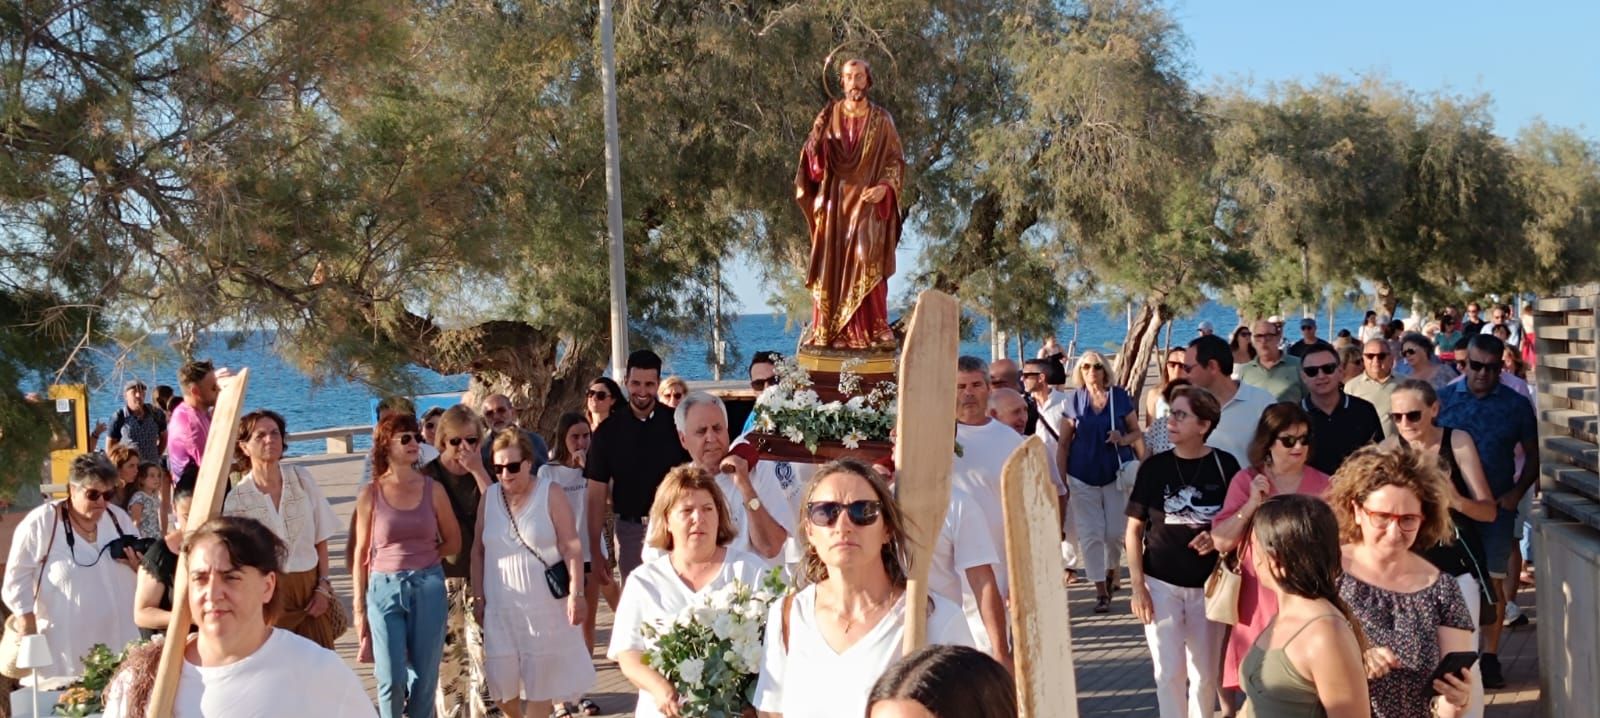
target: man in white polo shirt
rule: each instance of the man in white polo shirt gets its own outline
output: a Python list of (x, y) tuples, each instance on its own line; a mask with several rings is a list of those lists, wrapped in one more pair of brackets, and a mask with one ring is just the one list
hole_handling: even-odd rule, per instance
[(1189, 343), (1186, 352), (1187, 376), (1191, 383), (1205, 389), (1214, 395), (1222, 407), (1222, 418), (1207, 440), (1208, 446), (1230, 453), (1243, 465), (1248, 465), (1248, 448), (1253, 438), (1262, 412), (1276, 400), (1265, 391), (1252, 385), (1238, 383), (1230, 377), (1233, 367), (1233, 356), (1227, 342), (1219, 337), (1213, 335), (1197, 337)]
[[(1001, 473), (1005, 462), (1025, 438), (1009, 426), (989, 416), (990, 380), (987, 363), (975, 357), (963, 356), (958, 359), (956, 395), (956, 440), (960, 449), (952, 464), (952, 496), (956, 497), (964, 495), (979, 507), (992, 545), (999, 554), (1005, 545)], [(1003, 559), (993, 565), (995, 587), (971, 586), (986, 634), (1003, 641), (1006, 634), (1005, 597), (1009, 595), (1007, 568)]]

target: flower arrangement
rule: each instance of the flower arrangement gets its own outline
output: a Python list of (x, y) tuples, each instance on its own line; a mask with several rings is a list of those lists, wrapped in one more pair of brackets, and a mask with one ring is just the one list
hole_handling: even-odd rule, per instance
[(658, 671), (672, 683), (681, 699), (680, 714), (686, 718), (732, 718), (745, 714), (752, 704), (762, 656), (764, 632), (770, 605), (784, 594), (786, 588), (779, 569), (773, 568), (756, 587), (735, 581), (710, 594), (698, 604), (687, 607), (665, 625), (644, 625), (641, 632), (651, 647), (644, 652), (644, 662)]
[(814, 454), (823, 441), (837, 441), (850, 449), (857, 449), (862, 441), (887, 441), (895, 424), (897, 388), (892, 381), (880, 381), (863, 395), (862, 378), (853, 371), (859, 366), (859, 360), (846, 361), (841, 370), (837, 389), (849, 399), (823, 402), (813, 387), (810, 375), (790, 357), (783, 357), (776, 365), (777, 382), (764, 390), (755, 403), (755, 428), (759, 431), (780, 436), (791, 442), (803, 445)]
[(84, 673), (81, 681), (62, 693), (53, 711), (53, 715), (75, 718), (96, 714), (103, 710), (103, 698), (105, 690), (125, 656), (125, 652), (113, 653), (105, 644), (95, 644), (84, 658)]

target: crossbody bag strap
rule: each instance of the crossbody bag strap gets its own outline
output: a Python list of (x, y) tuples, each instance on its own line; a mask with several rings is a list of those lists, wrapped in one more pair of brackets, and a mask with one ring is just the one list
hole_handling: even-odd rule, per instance
[(524, 540), (517, 525), (515, 516), (512, 512), (509, 504), (509, 500), (502, 487), (500, 492), (502, 500), (513, 535), (519, 545), (532, 554), (543, 565), (546, 570), (550, 569), (550, 565), (542, 557), (539, 553)]
[(36, 576), (34, 601), (33, 602), (34, 613), (37, 614), (37, 608), (39, 593), (42, 589), (42, 582), (47, 569), (48, 560), (57, 534), (61, 526), (66, 509), (64, 501), (56, 503), (56, 507), (53, 511), (54, 517), (45, 549), (39, 560), (39, 570)]

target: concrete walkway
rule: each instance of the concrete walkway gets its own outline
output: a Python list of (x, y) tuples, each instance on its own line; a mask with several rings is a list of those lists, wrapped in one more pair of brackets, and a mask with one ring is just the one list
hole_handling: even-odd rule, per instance
[[(1081, 716), (1156, 716), (1154, 685), (1148, 651), (1142, 629), (1130, 613), (1127, 590), (1120, 591), (1109, 615), (1092, 614), (1093, 590), (1087, 583), (1072, 587), (1069, 596)], [(1500, 657), (1509, 686), (1488, 696), (1488, 718), (1533, 718), (1538, 712), (1538, 667), (1534, 628), (1531, 624), (1505, 633)], [(360, 455), (320, 455), (289, 460), (308, 468), (324, 489), (343, 523), (348, 524), (363, 463)], [(608, 715), (630, 716), (637, 694), (613, 663), (603, 658), (603, 647), (609, 639), (610, 613), (602, 601), (595, 661), (599, 681), (591, 696)], [(331, 541), (335, 589), (348, 602), (351, 592), (349, 571), (343, 564), (345, 536), (341, 534)], [(341, 656), (357, 671), (370, 691), (374, 690), (371, 667), (355, 662), (356, 638), (353, 630), (343, 637), (337, 647)], [(1525, 589), (1518, 601), (1535, 621), (1533, 591)]]

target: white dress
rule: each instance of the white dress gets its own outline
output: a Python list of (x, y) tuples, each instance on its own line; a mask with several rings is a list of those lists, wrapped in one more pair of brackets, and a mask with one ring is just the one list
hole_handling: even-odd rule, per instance
[[(544, 576), (545, 566), (516, 539), (502, 494), (502, 484), (494, 483), (486, 491), (483, 527), (485, 617), (484, 621), (486, 682), (496, 702), (518, 698), (531, 701), (556, 700), (582, 694), (594, 686), (596, 674), (580, 627), (568, 623), (565, 600), (552, 597)], [(555, 528), (549, 516), (551, 481), (538, 481), (514, 520), (522, 538), (552, 565), (561, 560)]]
[[(677, 574), (671, 563), (670, 556), (664, 555), (646, 563), (629, 575), (621, 595), (606, 656), (614, 661), (627, 651), (647, 651), (651, 646), (639, 630), (644, 626), (668, 622), (683, 609), (701, 602), (705, 597), (737, 579), (748, 585), (758, 585), (766, 568), (765, 562), (751, 554), (729, 549), (716, 576), (698, 591), (691, 591)], [(661, 714), (649, 692), (640, 691), (635, 711), (636, 718), (660, 718)]]
[[(773, 603), (766, 627), (765, 656), (756, 691), (755, 707), (760, 711), (779, 713), (785, 718), (829, 718), (865, 715), (869, 692), (876, 681), (901, 655), (905, 609), (903, 595), (874, 628), (841, 653), (834, 650), (823, 637), (816, 620), (815, 584), (800, 591), (790, 605), (788, 650), (782, 640), (782, 600)], [(927, 625), (928, 644), (973, 646), (972, 638), (960, 607), (930, 593), (931, 612)]]
[(537, 473), (539, 482), (552, 481), (562, 488), (572, 509), (581, 546), (583, 561), (588, 562), (591, 556), (588, 530), (587, 501), (588, 479), (583, 476), (582, 467), (570, 467), (555, 463), (546, 463), (540, 467)]
[[(67, 521), (61, 512), (61, 502), (49, 502), (30, 511), (21, 521), (14, 535), (0, 593), (13, 614), (35, 612), (35, 581), (42, 567), (46, 574), (37, 595), (37, 628), (47, 639), (52, 658), (51, 665), (34, 670), (45, 686), (54, 679), (79, 676), (83, 672), (82, 659), (96, 643), (106, 644), (114, 653), (141, 636), (133, 620), (133, 602), (136, 572), (100, 549), (119, 537), (118, 523), (129, 536), (138, 537), (138, 528), (121, 508), (110, 504), (97, 525), (97, 542), (91, 542), (75, 532), (69, 547)], [(50, 552), (40, 566), (47, 545)], [(23, 684), (33, 685), (31, 675)], [(49, 540), (52, 530), (56, 535), (53, 543)]]

